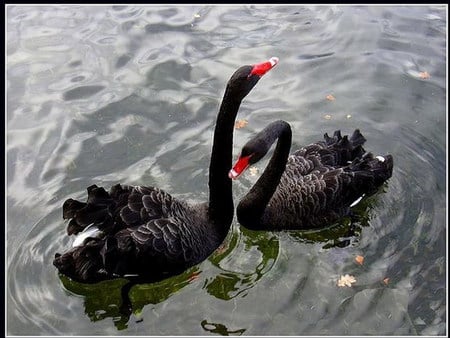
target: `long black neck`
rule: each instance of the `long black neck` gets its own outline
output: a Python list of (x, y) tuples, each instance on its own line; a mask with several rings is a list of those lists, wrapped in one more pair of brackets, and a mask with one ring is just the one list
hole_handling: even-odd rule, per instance
[(232, 152), (234, 123), (241, 103), (241, 99), (233, 97), (231, 89), (227, 86), (217, 118), (214, 135), (211, 159), (209, 171), (209, 218), (212, 223), (218, 227), (218, 230), (226, 235), (233, 219), (234, 209), (232, 194), (232, 184), (231, 180), (228, 176), (228, 172), (232, 165)]
[(261, 218), (268, 203), (276, 190), (282, 175), (284, 173), (291, 146), (292, 132), (289, 124), (281, 120), (272, 123), (261, 132), (261, 135), (264, 135), (265, 143), (269, 146), (274, 143), (277, 138), (278, 140), (274, 153), (263, 173), (254, 185), (241, 201), (238, 206), (237, 211), (238, 220), (242, 224), (251, 227), (252, 224), (257, 224)]

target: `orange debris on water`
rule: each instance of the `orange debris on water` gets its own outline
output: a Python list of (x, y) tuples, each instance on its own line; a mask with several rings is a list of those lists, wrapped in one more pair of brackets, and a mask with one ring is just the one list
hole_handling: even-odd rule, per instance
[(346, 274), (346, 275), (341, 276), (337, 283), (338, 286), (341, 287), (348, 286), (346, 287), (351, 287), (353, 282), (354, 284), (356, 281), (355, 277), (351, 275)]
[(240, 129), (244, 127), (248, 124), (248, 121), (244, 119), (240, 119), (235, 122), (235, 129)]
[(364, 261), (364, 257), (360, 255), (358, 255), (355, 257), (355, 261), (360, 265), (362, 265)]

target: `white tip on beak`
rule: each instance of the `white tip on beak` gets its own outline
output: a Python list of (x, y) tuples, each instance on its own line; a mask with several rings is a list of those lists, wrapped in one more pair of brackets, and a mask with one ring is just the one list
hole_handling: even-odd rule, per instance
[(269, 59), (269, 63), (270, 62), (272, 66), (275, 66), (277, 63), (278, 65), (279, 59), (278, 57), (273, 57)]
[(240, 175), (233, 169), (230, 170), (228, 175), (230, 179), (234, 179), (238, 177)]

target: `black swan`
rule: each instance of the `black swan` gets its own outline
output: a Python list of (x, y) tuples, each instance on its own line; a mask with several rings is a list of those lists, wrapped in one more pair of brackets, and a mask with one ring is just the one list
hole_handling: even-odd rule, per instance
[(179, 273), (207, 258), (222, 242), (226, 236), (232, 222), (234, 211), (232, 196), (232, 184), (228, 174), (232, 164), (232, 148), (234, 124), (241, 102), (256, 84), (260, 78), (278, 63), (278, 58), (273, 57), (268, 61), (252, 65), (241, 66), (228, 81), (216, 121), (209, 171), (209, 202), (194, 204), (176, 199), (166, 192), (155, 187), (142, 186), (114, 185), (108, 194), (104, 188), (93, 185), (87, 188), (88, 195), (86, 203), (68, 198), (63, 205), (63, 219), (70, 219), (67, 229), (68, 235), (81, 233), (74, 243), (74, 247), (63, 254), (56, 253), (53, 263), (61, 273), (79, 282), (91, 283), (119, 277), (143, 278), (149, 281), (156, 281)]
[(363, 197), (372, 194), (387, 180), (392, 176), (393, 164), (392, 155), (374, 157), (371, 153), (366, 153), (362, 146), (366, 140), (357, 128), (350, 138), (346, 135), (342, 137), (340, 131), (336, 131), (333, 136), (324, 135), (324, 141), (320, 141), (299, 149), (289, 156), (292, 134), (290, 125), (286, 121), (278, 120), (270, 124), (244, 145), (236, 163), (229, 173), (230, 178), (236, 179), (249, 165), (256, 163), (266, 154), (273, 143), (278, 139), (274, 153), (263, 173), (254, 185), (238, 204), (236, 211), (239, 223), (248, 229), (257, 230), (295, 230), (321, 228), (331, 224), (349, 213), (350, 209)]

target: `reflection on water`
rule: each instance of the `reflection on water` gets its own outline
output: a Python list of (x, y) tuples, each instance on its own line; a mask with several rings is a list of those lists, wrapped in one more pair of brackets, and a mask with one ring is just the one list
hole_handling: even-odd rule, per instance
[[(447, 13), (444, 6), (271, 6), (251, 5), (221, 6), (13, 6), (7, 7), (7, 115), (7, 242), (6, 311), (8, 335), (99, 335), (379, 335), (444, 335), (446, 331), (447, 170), (446, 143), (446, 43)], [(157, 283), (116, 280), (85, 286), (58, 275), (52, 264), (54, 253), (70, 246), (62, 216), (62, 203), (68, 198), (84, 198), (86, 187), (93, 184), (109, 187), (117, 183), (155, 185), (185, 200), (207, 201), (207, 183), (213, 125), (225, 83), (236, 66), (273, 56), (281, 58), (276, 70), (247, 97), (237, 117), (249, 121), (246, 127), (235, 131), (234, 155), (253, 134), (275, 119), (285, 119), (293, 126), (293, 150), (322, 138), (322, 134), (339, 129), (346, 133), (359, 127), (367, 140), (367, 151), (393, 154), (395, 161), (393, 176), (378, 193), (355, 206), (353, 215), (321, 231), (253, 232), (243, 228), (235, 221), (224, 245), (205, 261), (182, 274)], [(232, 184), (236, 203), (255, 182), (249, 176)], [(353, 275), (357, 281), (351, 287), (339, 288), (336, 281), (343, 274)], [(364, 264), (355, 264), (355, 255), (364, 256)], [(325, 99), (331, 93), (336, 100)]]
[[(62, 275), (58, 275), (65, 289), (73, 295), (82, 296), (86, 314), (93, 322), (105, 319), (111, 318), (118, 330), (126, 329), (131, 316), (135, 316), (135, 321), (140, 322), (145, 319), (139, 317), (144, 307), (150, 304), (157, 304), (165, 301), (177, 292), (191, 283), (201, 284), (208, 294), (219, 299), (228, 300), (237, 297), (244, 297), (271, 268), (275, 262), (278, 254), (277, 238), (269, 233), (250, 232), (242, 236), (242, 242), (238, 235), (230, 236), (224, 243), (209, 259), (215, 268), (215, 276), (202, 278), (202, 271), (196, 266), (181, 274), (156, 283), (147, 283), (143, 280), (135, 279), (119, 279), (108, 281), (104, 281), (94, 284), (85, 284), (74, 281)], [(225, 330), (225, 326), (221, 324), (211, 324), (204, 320), (201, 325), (205, 330), (213, 332), (222, 332), (234, 333)], [(243, 273), (241, 257), (251, 255), (253, 250), (257, 251), (259, 259), (248, 261), (253, 267), (248, 266)], [(245, 331), (236, 330), (236, 333)], [(215, 326), (212, 330), (211, 325)], [(224, 269), (221, 265), (225, 265)]]
[(85, 314), (94, 322), (107, 318), (111, 318), (118, 330), (122, 330), (126, 328), (131, 315), (134, 314), (139, 320), (139, 314), (145, 305), (152, 304), (157, 304), (166, 300), (174, 293), (181, 289), (190, 283), (192, 276), (198, 273), (198, 269), (192, 268), (182, 274), (161, 282), (146, 284), (141, 281), (137, 281), (121, 279), (100, 282), (96, 284), (84, 284), (73, 281), (60, 274), (60, 279), (65, 289), (75, 295), (82, 296), (84, 300)]
[(219, 299), (228, 300), (238, 297), (245, 297), (250, 289), (255, 286), (260, 279), (273, 267), (277, 258), (279, 250), (279, 246), (277, 237), (269, 233), (252, 232), (241, 228), (241, 241), (231, 238), (229, 247), (225, 252), (213, 255), (210, 259), (213, 265), (217, 267), (219, 272), (216, 276), (205, 283), (205, 288), (209, 294), (214, 296)]
[(327, 249), (335, 247), (346, 248), (344, 247), (358, 245), (360, 237), (364, 227), (369, 227), (371, 223), (371, 218), (373, 210), (376, 210), (378, 198), (381, 193), (387, 192), (388, 188), (389, 182), (385, 182), (383, 186), (379, 188), (378, 192), (370, 196), (363, 199), (351, 209), (350, 214), (340, 219), (336, 223), (322, 229), (298, 231), (292, 231), (288, 232), (290, 237), (301, 243), (323, 243), (323, 249)]
[(125, 328), (131, 314), (127, 302), (128, 295), (127, 282), (126, 280), (118, 280), (103, 282), (96, 284), (81, 284), (71, 280), (60, 274), (60, 279), (65, 289), (70, 292), (69, 294), (83, 297), (83, 302), (85, 310), (85, 314), (94, 322), (108, 318), (112, 318), (115, 325), (119, 330)]
[(202, 328), (206, 331), (209, 332), (214, 333), (225, 336), (230, 336), (230, 335), (234, 336), (238, 336), (242, 335), (245, 331), (245, 329), (233, 330), (229, 330), (225, 325), (216, 323), (209, 323), (205, 320), (204, 319), (201, 323)]

